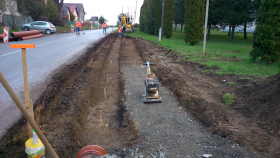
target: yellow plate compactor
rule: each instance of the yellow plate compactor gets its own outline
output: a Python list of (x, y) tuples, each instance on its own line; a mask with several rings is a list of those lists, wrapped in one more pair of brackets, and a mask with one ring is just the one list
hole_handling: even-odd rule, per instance
[(160, 96), (159, 95), (159, 83), (155, 75), (156, 74), (151, 73), (150, 66), (150, 65), (154, 64), (152, 63), (148, 62), (143, 64), (143, 65), (147, 65), (147, 76), (145, 82), (145, 94), (142, 95), (142, 101), (145, 103), (162, 102), (162, 100)]

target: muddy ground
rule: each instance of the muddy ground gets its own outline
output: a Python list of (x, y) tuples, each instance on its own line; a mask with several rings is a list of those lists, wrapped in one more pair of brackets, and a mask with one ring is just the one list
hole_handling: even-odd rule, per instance
[[(127, 36), (120, 41), (116, 35), (111, 34), (87, 50), (82, 57), (53, 77), (52, 81), (48, 88), (35, 103), (35, 119), (57, 153), (61, 157), (75, 157), (81, 148), (87, 145), (98, 145), (102, 147), (110, 154), (114, 154), (120, 157), (159, 157), (163, 155), (167, 157), (200, 157), (204, 154), (211, 154), (216, 157), (279, 157), (279, 138), (280, 132), (279, 100), (280, 90), (279, 85), (280, 75), (268, 78), (260, 83), (240, 79), (231, 75), (202, 74), (201, 71), (208, 68), (197, 64), (183, 61), (181, 56), (175, 52), (159, 47), (154, 43), (141, 39), (135, 39)], [(2, 139), (0, 143), (0, 157), (26, 157), (24, 150), (24, 143), (27, 139), (26, 121), (22, 118)], [(142, 93), (144, 93), (144, 80), (146, 73), (146, 67), (142, 64), (147, 61), (153, 62), (152, 70), (160, 81), (160, 94), (163, 99), (162, 103), (143, 104), (141, 100)], [(222, 97), (224, 93), (235, 93), (235, 99), (232, 105), (226, 106)], [(227, 85), (223, 80), (236, 83), (236, 85)], [(51, 157), (47, 152), (45, 157)]]

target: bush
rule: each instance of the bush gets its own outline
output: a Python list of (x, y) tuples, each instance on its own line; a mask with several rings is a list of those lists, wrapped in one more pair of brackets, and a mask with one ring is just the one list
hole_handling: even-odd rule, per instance
[(253, 39), (253, 49), (250, 53), (251, 56), (253, 60), (256, 60), (260, 56), (262, 61), (263, 60), (269, 63), (275, 62), (279, 60), (280, 58), (280, 25), (279, 21), (280, 17), (279, 10), (280, 5), (279, 0), (271, 0), (267, 1), (263, 1), (257, 13), (257, 20), (258, 24), (255, 31), (254, 30)]
[(139, 24), (137, 23), (132, 26), (135, 28), (139, 28)]
[(39, 16), (38, 21), (45, 21), (50, 22), (50, 19), (48, 17), (44, 16)]
[(54, 23), (55, 26), (65, 27), (65, 24), (63, 19), (57, 19)]
[(230, 105), (232, 103), (234, 96), (234, 94), (227, 93), (226, 92), (223, 96), (224, 101), (225, 99), (226, 105)]

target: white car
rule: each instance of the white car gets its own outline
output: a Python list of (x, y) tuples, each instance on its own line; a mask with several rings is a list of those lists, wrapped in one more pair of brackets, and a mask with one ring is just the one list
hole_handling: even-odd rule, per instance
[(51, 34), (56, 32), (56, 28), (55, 27), (52, 23), (44, 21), (36, 21), (31, 23), (25, 24), (24, 23), (21, 27), (21, 30), (27, 31), (32, 30), (38, 30), (43, 33)]

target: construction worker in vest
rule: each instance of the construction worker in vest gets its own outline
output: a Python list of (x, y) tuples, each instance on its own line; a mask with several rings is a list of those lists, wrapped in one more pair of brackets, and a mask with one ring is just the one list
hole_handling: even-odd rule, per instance
[(76, 34), (80, 34), (80, 30), (82, 25), (81, 23), (77, 21), (76, 24)]
[(122, 32), (122, 28), (121, 26), (118, 30), (119, 35), (119, 39), (121, 39)]
[(103, 25), (102, 23), (103, 33), (105, 32), (106, 35), (106, 31), (107, 25), (105, 21), (104, 21)]

